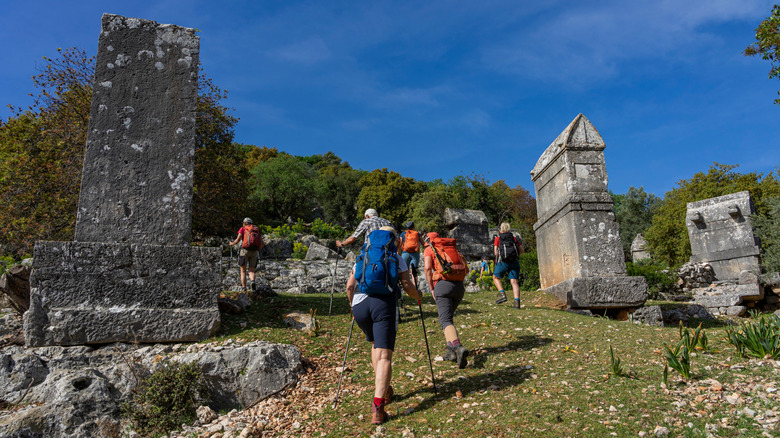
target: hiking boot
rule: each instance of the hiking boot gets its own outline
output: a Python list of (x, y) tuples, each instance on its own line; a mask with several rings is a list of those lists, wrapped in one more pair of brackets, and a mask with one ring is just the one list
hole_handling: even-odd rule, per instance
[(457, 349), (456, 347), (446, 346), (446, 351), (443, 356), (442, 356), (445, 361), (453, 361), (453, 362), (457, 360), (457, 355), (456, 351)]
[(250, 286), (250, 290), (253, 292), (255, 292), (256, 288), (256, 284), (253, 280)]
[(516, 309), (520, 309), (520, 301), (518, 300), (513, 300), (513, 307)]
[(372, 417), (371, 424), (381, 424), (388, 420), (388, 415), (385, 411), (386, 402), (384, 401), (378, 406), (373, 403), (373, 400), (371, 404), (372, 406)]
[(459, 368), (462, 369), (466, 367), (467, 363), (467, 358), (469, 354), (469, 350), (468, 350), (464, 347), (461, 345), (459, 345), (456, 350), (457, 363)]
[(388, 385), (388, 387), (384, 395), (384, 400), (386, 405), (387, 404), (391, 403), (394, 395), (394, 391), (393, 390), (392, 385)]
[(500, 291), (497, 296), (497, 299), (495, 300), (495, 304), (499, 304), (503, 303), (507, 301), (507, 297), (505, 292), (501, 291)]

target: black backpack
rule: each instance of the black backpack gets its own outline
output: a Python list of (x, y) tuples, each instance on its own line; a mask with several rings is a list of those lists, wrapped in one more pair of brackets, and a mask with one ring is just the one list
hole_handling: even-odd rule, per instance
[(520, 252), (516, 241), (515, 240), (514, 235), (510, 232), (505, 233), (499, 233), (499, 254), (502, 261), (514, 261), (518, 260), (519, 254)]

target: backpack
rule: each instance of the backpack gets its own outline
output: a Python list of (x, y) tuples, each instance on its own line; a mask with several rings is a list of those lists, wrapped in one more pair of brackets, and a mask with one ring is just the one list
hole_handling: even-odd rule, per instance
[[(434, 265), (434, 271), (432, 276), (434, 281), (442, 279), (450, 281), (463, 281), (468, 273), (468, 266), (466, 261), (462, 254), (457, 250), (456, 239), (439, 237), (430, 240), (431, 245), (433, 250), (435, 250), (433, 257)], [(441, 265), (443, 260), (445, 266)]]
[(358, 282), (360, 292), (369, 295), (388, 295), (396, 292), (399, 273), (398, 261), (396, 257), (397, 248), (395, 244), (395, 234), (389, 231), (381, 230), (375, 230), (368, 235), (359, 255), (356, 260), (355, 273), (354, 277)]
[(403, 248), (403, 251), (408, 252), (419, 252), (420, 238), (420, 234), (415, 230), (405, 230), (405, 236)]
[(257, 250), (264, 246), (263, 240), (259, 228), (255, 225), (251, 225), (248, 227), (243, 227), (243, 239), (242, 248), (250, 250)]
[(520, 252), (516, 241), (513, 234), (510, 232), (505, 233), (499, 233), (499, 255), (503, 261), (514, 261), (518, 260), (519, 254)]

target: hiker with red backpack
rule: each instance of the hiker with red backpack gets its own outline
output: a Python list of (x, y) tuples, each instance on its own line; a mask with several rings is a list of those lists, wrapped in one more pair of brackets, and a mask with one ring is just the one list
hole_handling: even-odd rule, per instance
[(397, 239), (395, 229), (390, 226), (384, 226), (367, 234), (366, 240), (353, 268), (353, 274), (349, 277), (346, 287), (347, 296), (354, 320), (365, 334), (367, 341), (372, 343), (371, 358), (375, 374), (375, 390), (372, 405), (372, 424), (382, 424), (389, 418), (384, 408), (394, 395), (390, 384), (392, 373), (392, 355), (395, 347), (396, 333), (398, 329), (396, 321), (398, 285), (399, 280), (405, 292), (412, 298), (418, 301), (423, 297), (411, 281), (408, 268), (402, 258), (397, 253)]
[(243, 222), (243, 226), (238, 230), (238, 234), (235, 240), (230, 243), (230, 247), (241, 242), (241, 247), (239, 251), (238, 262), (240, 269), (240, 275), (242, 291), (247, 291), (247, 270), (249, 273), (249, 278), (251, 282), (251, 289), (254, 291), (256, 287), (255, 280), (255, 272), (259, 257), (259, 251), (265, 245), (258, 226), (253, 224), (251, 219), (247, 217)]
[[(413, 221), (408, 221), (403, 225), (408, 229), (400, 234), (401, 244), (399, 247), (399, 251), (403, 259), (411, 271), (416, 272), (415, 268), (419, 267), (420, 261), (420, 236), (419, 232), (415, 230)], [(413, 275), (412, 280), (415, 286), (417, 286), (417, 279)]]
[(459, 368), (465, 368), (469, 351), (461, 344), (458, 333), (453, 321), (454, 313), (464, 296), (465, 292), (464, 280), (468, 272), (468, 265), (463, 255), (458, 252), (455, 239), (439, 237), (437, 233), (431, 232), (425, 237), (424, 266), (426, 279), (436, 304), (440, 323), (447, 344), (444, 359), (457, 362)]
[(494, 283), (499, 291), (495, 303), (500, 304), (507, 301), (507, 297), (502, 284), (501, 279), (504, 275), (508, 275), (513, 291), (514, 297), (513, 307), (519, 310), (520, 306), (519, 291), (520, 293), (519, 280), (519, 255), (525, 252), (520, 242), (511, 231), (511, 225), (505, 222), (500, 225), (499, 234), (494, 240), (494, 254), (497, 261), (493, 276)]

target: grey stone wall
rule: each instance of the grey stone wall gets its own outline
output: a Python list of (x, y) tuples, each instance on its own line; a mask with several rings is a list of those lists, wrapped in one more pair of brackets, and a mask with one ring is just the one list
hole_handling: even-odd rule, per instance
[(488, 220), (484, 212), (476, 210), (458, 209), (446, 208), (444, 218), (445, 223), (449, 229), (448, 233), (448, 237), (457, 239), (458, 250), (469, 259), (480, 259), (484, 256), (492, 257), (492, 243), (490, 239), (488, 224)]
[(580, 113), (542, 154), (531, 173), (535, 188), (538, 220), (534, 227), (536, 235), (541, 287), (556, 296), (570, 307), (579, 308), (631, 307), (643, 304), (647, 295), (647, 284), (642, 277), (626, 277), (626, 267), (617, 223), (612, 211), (613, 201), (607, 190), (607, 175), (603, 152), (605, 144), (599, 133), (586, 117)]

